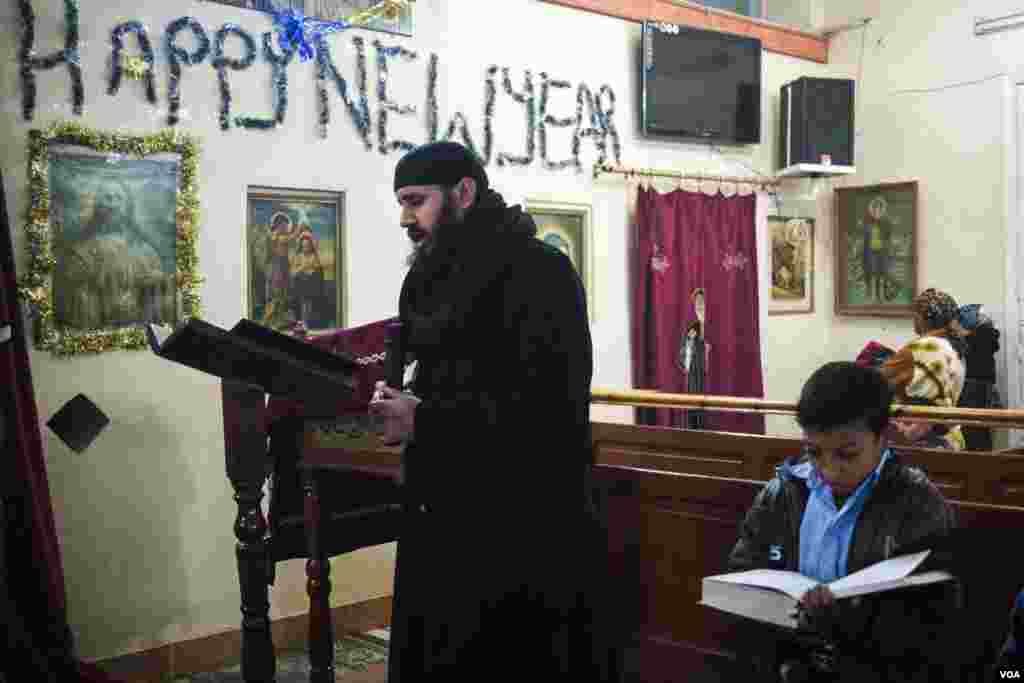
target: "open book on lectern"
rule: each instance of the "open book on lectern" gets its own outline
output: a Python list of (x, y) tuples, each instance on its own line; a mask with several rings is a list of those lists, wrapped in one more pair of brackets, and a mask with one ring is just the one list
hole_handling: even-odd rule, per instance
[(358, 365), (351, 356), (326, 350), (244, 319), (229, 331), (199, 319), (192, 318), (173, 329), (149, 323), (146, 327), (147, 339), (154, 353), (164, 358), (221, 378), (262, 388), (268, 394), (285, 397), (301, 397), (305, 400), (328, 400), (344, 398), (356, 393)]

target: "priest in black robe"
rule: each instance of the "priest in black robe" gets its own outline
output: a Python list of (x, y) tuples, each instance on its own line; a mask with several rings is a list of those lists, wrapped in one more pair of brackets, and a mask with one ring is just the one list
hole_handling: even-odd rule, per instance
[(472, 681), (578, 680), (599, 683), (618, 679), (620, 666), (608, 599), (613, 593), (607, 582), (607, 539), (594, 508), (589, 476), (592, 463), (589, 417), (592, 349), (583, 285), (567, 256), (536, 238), (535, 222), (518, 206), (509, 207), (490, 186), (484, 167), (464, 146), (449, 142), (428, 144), (409, 152), (396, 167), (394, 187), (401, 210), (400, 224), (415, 245), (398, 304), (406, 348), (417, 363), (410, 393), (384, 386), (370, 410), (383, 418), (385, 442), (404, 444), (403, 465), (408, 515), (398, 543), (389, 664), (389, 683)]

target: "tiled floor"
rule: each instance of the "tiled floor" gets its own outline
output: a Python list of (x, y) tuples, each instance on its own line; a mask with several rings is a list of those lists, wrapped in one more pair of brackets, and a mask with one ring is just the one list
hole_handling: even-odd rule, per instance
[[(343, 637), (336, 643), (335, 652), (336, 680), (340, 683), (386, 683), (386, 660), (388, 631), (376, 630), (368, 633)], [(277, 653), (277, 683), (307, 683), (309, 674), (308, 654), (304, 650)], [(174, 679), (173, 683), (243, 683), (239, 665), (222, 670)]]

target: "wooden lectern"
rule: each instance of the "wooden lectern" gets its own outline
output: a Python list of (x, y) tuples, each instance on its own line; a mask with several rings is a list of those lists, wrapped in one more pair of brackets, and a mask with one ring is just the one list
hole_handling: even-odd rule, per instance
[[(266, 397), (262, 390), (224, 380), (222, 386), (226, 467), (238, 508), (234, 527), (242, 612), (242, 674), (246, 683), (269, 683), (275, 680), (276, 664), (269, 619), (269, 586), (273, 584), (277, 561), (306, 557), (307, 590), (310, 600), (308, 644), (312, 683), (333, 682), (334, 635), (329, 602), (331, 588), (329, 558), (361, 548), (396, 541), (402, 508), (398, 479), (401, 457), (396, 449), (361, 452), (319, 446), (305, 416), (290, 416), (270, 422)], [(261, 508), (264, 483), (270, 481), (269, 522)]]
[[(399, 482), (401, 466), (399, 449), (381, 448), (367, 425), (366, 407), (375, 380), (383, 378), (385, 323), (375, 323), (307, 343), (243, 321), (229, 332), (194, 319), (161, 341), (149, 333), (154, 352), (162, 357), (221, 377), (226, 469), (238, 508), (234, 527), (242, 612), (241, 674), (247, 683), (273, 683), (277, 672), (269, 615), (269, 591), (278, 561), (306, 557), (307, 589), (310, 599), (308, 644), (312, 683), (334, 683), (334, 636), (329, 605), (330, 557), (396, 540), (403, 507)], [(264, 485), (270, 481), (269, 518), (263, 514)], [(341, 438), (329, 438), (340, 423)], [(348, 353), (350, 349), (365, 352), (361, 358)]]

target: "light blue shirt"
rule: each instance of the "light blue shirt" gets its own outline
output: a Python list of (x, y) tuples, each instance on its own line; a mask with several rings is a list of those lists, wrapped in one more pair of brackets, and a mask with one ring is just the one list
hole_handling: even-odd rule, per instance
[(799, 572), (822, 583), (828, 583), (846, 575), (849, 550), (859, 516), (877, 481), (891, 452), (885, 450), (878, 466), (857, 488), (846, 500), (841, 508), (837, 509), (831, 489), (823, 480), (811, 461), (807, 461), (788, 469), (792, 475), (805, 481), (810, 493), (801, 523), (799, 547)]

